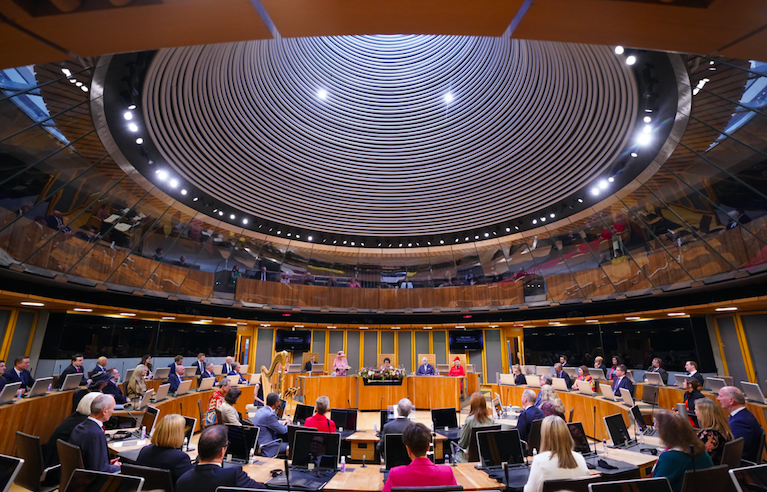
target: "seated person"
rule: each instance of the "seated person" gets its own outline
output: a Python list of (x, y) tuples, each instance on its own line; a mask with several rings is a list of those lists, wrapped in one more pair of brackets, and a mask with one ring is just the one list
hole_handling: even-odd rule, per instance
[(92, 377), (100, 372), (107, 372), (107, 368), (108, 360), (106, 356), (101, 356), (97, 359), (97, 363), (93, 370), (89, 373), (89, 377), (93, 378)]
[(131, 400), (135, 399), (139, 399), (143, 397), (147, 390), (147, 386), (145, 378), (148, 370), (146, 366), (140, 363), (135, 369), (131, 376), (126, 388), (126, 397)]
[(427, 358), (423, 356), (422, 360), (422, 364), (418, 367), (416, 375), (434, 375), (436, 374), (434, 366), (429, 363)]
[(21, 389), (30, 388), (34, 385), (35, 380), (31, 375), (29, 371), (30, 361), (28, 356), (18, 356), (14, 362), (14, 366), (11, 370), (7, 370), (3, 373), (3, 377), (8, 384), (12, 383), (21, 382)]
[(240, 373), (240, 369), (241, 365), (239, 363), (235, 362), (234, 362), (232, 366), (232, 370), (226, 375), (229, 376), (237, 376), (239, 377), (238, 384), (247, 384), (248, 382)]
[[(465, 377), (466, 375), (464, 369), (461, 365), (461, 361), (459, 357), (455, 357), (453, 362), (453, 366), (449, 370), (448, 375), (455, 377)], [(460, 384), (460, 390), (463, 394), (463, 379), (461, 379)]]
[(114, 398), (110, 395), (99, 394), (93, 400), (89, 417), (73, 429), (69, 442), (80, 448), (85, 469), (110, 473), (120, 472), (120, 463), (118, 458), (109, 461), (104, 423), (110, 419), (113, 413), (115, 405)]
[(660, 374), (662, 380), (664, 384), (668, 384), (668, 374), (666, 370), (661, 367), (662, 361), (661, 359), (656, 357), (652, 361), (652, 365), (648, 368), (646, 372), (651, 372)]
[(634, 393), (634, 388), (633, 384), (630, 379), (626, 375), (627, 369), (625, 365), (621, 364), (615, 368), (614, 373), (614, 377), (612, 385), (612, 389), (615, 396), (619, 397), (621, 396), (620, 389), (626, 389), (630, 392), (633, 397)]
[(115, 368), (111, 368), (106, 371), (106, 374), (110, 377), (107, 383), (102, 390), (103, 393), (112, 395), (115, 399), (116, 403), (124, 405), (124, 404), (128, 403), (128, 399), (124, 396), (121, 389), (117, 383), (119, 376), (119, 371)]
[(181, 382), (185, 380), (183, 377), (185, 373), (185, 369), (183, 365), (175, 365), (175, 373), (169, 374), (168, 382), (170, 385), (169, 391), (173, 393), (177, 391), (179, 387)]
[(742, 458), (749, 461), (757, 462), (757, 456), (759, 447), (762, 428), (755, 416), (745, 407), (745, 398), (741, 390), (733, 386), (726, 386), (719, 391), (717, 398), (723, 410), (729, 414), (728, 421), (734, 440), (740, 437), (744, 437), (744, 446)]
[(281, 403), (278, 393), (272, 392), (267, 395), (266, 401), (266, 405), (260, 408), (251, 419), (254, 426), (259, 427), (258, 442), (262, 455), (265, 456), (273, 457), (279, 454), (283, 454), (287, 451), (288, 443), (284, 442), (278, 445), (275, 441), (276, 439), (283, 438), (287, 435), (287, 426), (279, 421), (275, 411)]
[[(712, 461), (703, 444), (688, 421), (679, 414), (664, 410), (656, 410), (654, 417), (654, 424), (661, 442), (667, 449), (659, 456), (652, 473), (652, 477), (663, 477), (667, 478), (674, 492), (680, 492), (682, 487), (685, 472), (692, 469), (700, 470), (714, 466)], [(690, 451), (691, 446), (695, 450), (694, 454), (691, 458)]]
[(688, 418), (692, 426), (698, 428), (698, 423), (695, 411), (696, 406), (696, 401), (702, 399), (707, 399), (700, 391), (698, 381), (694, 378), (687, 377), (683, 382), (683, 388), (685, 392), (683, 396), (684, 403), (688, 413)]
[(307, 372), (311, 372), (313, 366), (315, 362), (315, 356), (311, 354), (310, 359), (310, 360), (305, 363), (304, 367), (304, 371)]
[[(473, 428), (493, 425), (493, 420), (488, 411), (487, 403), (484, 396), (478, 392), (474, 392), (470, 398), (470, 412), (462, 428), (458, 443), (459, 448), (468, 449), (470, 444), (471, 432)], [(458, 450), (456, 454), (456, 461), (463, 463), (468, 462), (467, 458), (462, 450)]]
[(514, 379), (515, 385), (526, 385), (526, 376), (522, 372), (520, 364), (514, 364), (510, 373), (514, 375)]
[[(202, 382), (202, 379), (211, 378), (215, 378), (214, 370), (214, 366), (215, 367), (213, 363), (207, 363), (205, 370), (200, 374), (200, 378), (199, 379), (198, 384)], [(214, 386), (218, 383), (214, 382)]]
[(83, 363), (83, 358), (82, 354), (76, 354), (71, 357), (71, 363), (61, 372), (59, 380), (57, 384), (57, 388), (61, 388), (68, 375), (75, 374), (81, 374), (81, 378), (79, 386), (82, 386), (86, 384), (86, 379), (85, 372), (82, 367)]
[(382, 492), (390, 492), (392, 487), (443, 486), (457, 484), (451, 467), (447, 465), (435, 465), (426, 455), (431, 442), (431, 434), (428, 428), (422, 423), (410, 423), (402, 432), (402, 441), (406, 448), (408, 455), (412, 461), (409, 465), (394, 467), (390, 471)]
[(305, 420), (304, 427), (318, 429), (316, 430), (332, 433), (336, 432), (336, 424), (325, 415), (329, 410), (329, 398), (326, 396), (319, 396), (316, 401), (316, 413)]
[(697, 401), (695, 407), (695, 412), (699, 425), (698, 437), (703, 443), (706, 450), (711, 457), (713, 463), (721, 463), (724, 447), (726, 443), (733, 440), (733, 436), (724, 411), (718, 403), (708, 398), (704, 398)]
[(410, 423), (409, 416), (412, 410), (413, 405), (409, 399), (403, 398), (397, 403), (397, 418), (385, 424), (381, 431), (380, 439), (377, 445), (380, 456), (383, 456), (385, 448), (385, 438), (386, 434), (401, 434)]
[[(241, 394), (241, 390), (232, 387), (224, 397), (224, 401), (219, 408), (221, 415), (221, 424), (228, 425), (242, 426), (243, 424), (239, 413), (236, 409), (235, 406)], [(250, 422), (245, 421), (245, 425), (250, 425)]]
[(86, 394), (79, 402), (76, 410), (68, 416), (57, 426), (48, 442), (43, 447), (43, 452), (44, 466), (45, 468), (59, 464), (58, 452), (56, 443), (58, 439), (69, 442), (71, 434), (75, 427), (87, 419), (91, 412), (91, 405), (93, 401), (100, 393), (95, 392)]
[(382, 366), (380, 368), (381, 371), (384, 371), (392, 369), (391, 362), (390, 358), (389, 357), (385, 357), (387, 358), (384, 358)]
[(570, 377), (568, 373), (564, 371), (562, 363), (556, 363), (554, 366), (554, 370), (557, 378), (564, 379), (565, 382), (568, 389), (571, 388), (572, 384)]
[(573, 451), (574, 443), (567, 425), (562, 418), (554, 416), (545, 417), (541, 425), (541, 452), (534, 457), (527, 482), (524, 487), (524, 492), (542, 492), (544, 481), (582, 477), (589, 476), (589, 471), (586, 462), (581, 454)]
[(213, 394), (209, 401), (208, 411), (215, 409), (219, 409), (223, 405), (226, 394), (232, 389), (229, 379), (223, 379), (218, 382), (218, 388), (214, 390)]
[(73, 393), (72, 400), (72, 412), (76, 411), (76, 409), (79, 403), (84, 396), (90, 393), (102, 393), (109, 381), (110, 376), (104, 373), (100, 373), (93, 378), (88, 388), (80, 388)]
[(171, 374), (171, 375), (176, 373), (176, 366), (179, 365), (183, 365), (183, 356), (181, 355), (176, 355), (174, 358), (174, 362), (173, 362), (167, 366), (170, 368), (169, 374)]
[(529, 432), (532, 425), (533, 421), (545, 418), (545, 416), (542, 410), (533, 403), (536, 397), (534, 390), (526, 389), (523, 393), (521, 399), (521, 405), (523, 409), (518, 418), (517, 423), (517, 428), (520, 435), (520, 439), (527, 441)]
[(136, 461), (138, 465), (170, 470), (174, 485), (185, 472), (194, 469), (188, 454), (181, 450), (185, 436), (186, 420), (181, 415), (172, 414), (164, 417), (154, 426), (151, 438), (151, 444), (142, 448)]
[(688, 377), (692, 377), (698, 380), (699, 386), (702, 388), (704, 385), (704, 379), (702, 375), (698, 371), (698, 366), (696, 362), (690, 360), (685, 363), (685, 368), (688, 372)]
[(223, 459), (226, 453), (228, 442), (228, 431), (224, 425), (214, 425), (207, 428), (202, 432), (197, 446), (199, 460), (195, 467), (181, 476), (176, 483), (176, 490), (187, 492), (215, 492), (218, 487), (265, 488), (262, 484), (253, 480), (243, 471), (242, 467), (223, 467)]
[(596, 390), (596, 383), (593, 377), (589, 374), (589, 370), (587, 366), (581, 365), (578, 369), (578, 376), (575, 382), (572, 387), (573, 389), (578, 390), (578, 383), (582, 382), (591, 386), (592, 390)]

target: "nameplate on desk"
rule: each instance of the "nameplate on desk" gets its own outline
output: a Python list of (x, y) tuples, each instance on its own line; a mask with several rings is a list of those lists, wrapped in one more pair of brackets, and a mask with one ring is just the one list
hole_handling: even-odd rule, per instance
[(111, 447), (115, 448), (119, 448), (124, 446), (127, 447), (138, 446), (142, 446), (146, 445), (146, 440), (138, 440), (134, 441), (117, 441), (110, 444)]

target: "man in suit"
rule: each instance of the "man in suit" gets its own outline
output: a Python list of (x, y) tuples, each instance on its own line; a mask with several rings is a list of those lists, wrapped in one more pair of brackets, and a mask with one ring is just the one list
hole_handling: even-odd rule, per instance
[[(540, 386), (542, 387), (546, 385), (552, 385), (552, 379), (553, 381), (552, 375), (546, 374), (540, 376), (539, 381)], [(543, 403), (541, 400), (543, 394), (539, 391), (537, 396), (535, 400), (535, 406), (540, 407)]]
[[(379, 443), (378, 444), (378, 450), (381, 456), (384, 456), (385, 446), (385, 438), (386, 434), (402, 434), (405, 429), (411, 422), (408, 417), (412, 410), (412, 402), (406, 398), (402, 398), (397, 405), (397, 418), (385, 424), (382, 429)], [(404, 455), (402, 458), (404, 461)]]
[[(128, 399), (123, 395), (122, 391), (117, 383), (119, 379), (119, 371), (115, 368), (111, 368), (106, 371), (106, 373), (109, 377), (108, 382), (102, 390), (103, 393), (112, 395), (114, 398), (117, 404), (124, 404), (128, 403)], [(97, 379), (98, 374), (93, 377)]]
[(104, 373), (108, 372), (107, 369), (108, 360), (106, 356), (101, 356), (97, 359), (97, 363), (93, 370), (89, 374), (89, 378), (93, 378), (96, 375), (100, 373)]
[(759, 441), (762, 437), (762, 427), (752, 413), (748, 411), (745, 407), (746, 400), (741, 390), (733, 386), (725, 386), (718, 393), (717, 399), (724, 410), (729, 413), (728, 421), (732, 433), (735, 439), (743, 437), (744, 443), (742, 458), (753, 462), (757, 462), (757, 456), (760, 443)]
[(182, 355), (178, 355), (174, 357), (174, 362), (168, 365), (169, 369), (170, 368), (169, 374), (172, 375), (176, 373), (176, 366), (179, 365), (183, 364), (183, 357)]
[(704, 379), (698, 371), (698, 366), (696, 362), (691, 360), (686, 362), (685, 369), (688, 373), (688, 377), (692, 377), (698, 380), (701, 389), (704, 385)]
[(620, 389), (623, 388), (627, 389), (631, 393), (632, 397), (634, 393), (634, 388), (633, 384), (630, 379), (626, 375), (627, 369), (625, 365), (621, 364), (622, 365), (617, 366), (615, 370), (616, 378), (613, 380), (612, 389), (615, 396), (621, 396)]
[(270, 443), (276, 439), (283, 438), (287, 435), (288, 430), (286, 425), (280, 422), (275, 412), (280, 404), (280, 399), (277, 393), (272, 392), (267, 395), (266, 400), (266, 405), (260, 408), (255, 414), (252, 419), (252, 424), (260, 429), (258, 436), (258, 442), (261, 449), (261, 453), (265, 456), (273, 457), (278, 454), (287, 452), (288, 442), (283, 442), (278, 448), (276, 443)]
[(518, 418), (517, 423), (517, 428), (520, 435), (520, 439), (527, 441), (530, 429), (532, 425), (533, 421), (545, 418), (545, 415), (539, 407), (533, 403), (536, 399), (535, 392), (530, 389), (525, 389), (521, 398), (521, 405), (523, 409)]
[(424, 356), (422, 359), (422, 364), (418, 367), (417, 371), (417, 375), (434, 375), (436, 374), (434, 366), (428, 363), (428, 359)]
[(170, 385), (169, 391), (174, 393), (178, 390), (180, 383), (185, 379), (183, 378), (185, 371), (184, 365), (176, 365), (175, 373), (169, 374), (168, 382)]
[(661, 367), (661, 363), (662, 363), (661, 359), (656, 357), (652, 361), (651, 366), (647, 370), (647, 372), (659, 373), (661, 377), (664, 384), (668, 384), (668, 374), (666, 370)]
[(80, 386), (84, 385), (86, 382), (86, 378), (82, 367), (83, 363), (83, 358), (82, 354), (76, 354), (71, 357), (71, 361), (70, 365), (65, 368), (62, 372), (59, 379), (57, 384), (57, 388), (60, 388), (68, 375), (77, 373), (82, 375)]
[(567, 356), (563, 355), (561, 355), (560, 358), (560, 363), (562, 367), (568, 367), (567, 360), (568, 360)]
[(232, 371), (233, 367), (233, 359), (231, 356), (227, 356), (225, 360), (225, 364), (223, 364), (222, 370), (222, 374), (227, 375)]
[(557, 378), (560, 378), (565, 380), (566, 385), (568, 389), (572, 387), (572, 382), (570, 377), (568, 373), (564, 371), (562, 363), (556, 363), (554, 366), (555, 374)]
[(91, 404), (91, 412), (89, 417), (73, 429), (69, 442), (79, 447), (81, 451), (85, 469), (110, 473), (118, 473), (121, 465), (118, 458), (109, 461), (104, 423), (110, 419), (114, 411), (115, 401), (112, 396), (103, 394), (96, 397)]
[(406, 448), (408, 455), (412, 461), (409, 465), (392, 468), (385, 484), (382, 492), (390, 492), (392, 487), (448, 486), (457, 484), (452, 470), (449, 465), (435, 465), (426, 455), (431, 442), (431, 434), (428, 428), (422, 423), (413, 423), (405, 428), (402, 434), (402, 441)]
[(63, 232), (69, 232), (72, 230), (68, 227), (64, 226), (63, 216), (61, 212), (55, 209), (52, 214), (46, 218), (46, 222), (49, 227), (56, 230)]
[(310, 360), (305, 363), (304, 367), (304, 371), (307, 372), (311, 372), (313, 366), (315, 362), (315, 356), (311, 354), (310, 359)]
[(31, 375), (29, 371), (30, 361), (28, 356), (18, 356), (14, 362), (14, 366), (10, 371), (6, 371), (3, 376), (7, 383), (22, 382), (22, 390), (24, 387), (31, 388), (34, 384), (35, 380)]
[(195, 364), (196, 366), (196, 375), (200, 376), (206, 369), (206, 362), (205, 364), (206, 357), (204, 353), (199, 353), (197, 357), (197, 360)]
[[(214, 369), (214, 364), (212, 363), (208, 363), (205, 369), (200, 376), (198, 382), (198, 386), (202, 381), (202, 379), (209, 378), (215, 378)], [(216, 385), (215, 381), (214, 383), (214, 387)]]
[(206, 428), (202, 433), (197, 446), (198, 450), (199, 461), (193, 469), (183, 474), (176, 483), (176, 490), (187, 492), (215, 492), (218, 487), (264, 488), (262, 484), (253, 480), (239, 466), (223, 468), (223, 461), (228, 445), (228, 435), (227, 428), (222, 425), (214, 425)]
[(607, 377), (608, 371), (607, 367), (605, 366), (603, 361), (604, 361), (603, 357), (600, 356), (596, 356), (594, 362), (594, 369), (598, 369), (603, 371), (605, 377)]
[(3, 376), (5, 372), (6, 368), (6, 364), (4, 360), (0, 360), (0, 393), (5, 388), (6, 382), (5, 378)]
[(238, 384), (246, 384), (249, 382), (241, 375), (240, 371), (240, 367), (241, 365), (239, 363), (235, 362), (232, 366), (232, 370), (226, 375), (229, 376), (237, 376), (239, 377)]

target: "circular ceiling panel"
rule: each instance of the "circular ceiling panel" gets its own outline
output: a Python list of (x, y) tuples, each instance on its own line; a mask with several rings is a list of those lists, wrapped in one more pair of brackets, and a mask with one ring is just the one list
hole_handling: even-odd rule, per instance
[(637, 90), (632, 72), (609, 47), (475, 37), (439, 36), (364, 36), (270, 40), (160, 50), (149, 68), (142, 95), (144, 115), (151, 137), (165, 159), (180, 175), (222, 203), (258, 217), (302, 229), (367, 236), (399, 236), (449, 233), (499, 223), (545, 208), (577, 192), (605, 172), (625, 146), (637, 112)]

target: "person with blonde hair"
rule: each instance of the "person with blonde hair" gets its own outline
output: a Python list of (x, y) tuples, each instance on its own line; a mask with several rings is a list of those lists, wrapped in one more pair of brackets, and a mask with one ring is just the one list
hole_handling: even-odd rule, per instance
[(171, 473), (174, 485), (179, 477), (193, 468), (190, 458), (181, 448), (186, 434), (186, 420), (183, 416), (176, 414), (164, 416), (154, 427), (150, 445), (146, 446), (140, 450), (136, 463), (139, 465), (169, 470)]
[(468, 450), (470, 444), (471, 432), (473, 428), (493, 425), (493, 420), (488, 410), (487, 403), (484, 396), (480, 392), (475, 392), (470, 397), (470, 412), (461, 431), (458, 443), (459, 449), (456, 454), (456, 462), (468, 462), (464, 450)]
[(559, 398), (555, 390), (551, 384), (545, 384), (541, 386), (539, 397), (540, 403), (537, 405), (540, 407), (547, 401), (555, 400)]
[(544, 417), (541, 427), (541, 452), (534, 457), (527, 483), (524, 487), (524, 492), (542, 492), (544, 481), (551, 480), (575, 478), (589, 475), (589, 471), (582, 455), (573, 451), (574, 443), (567, 425), (564, 420), (555, 416)]
[(698, 399), (695, 408), (695, 412), (700, 429), (698, 433), (698, 437), (703, 443), (706, 450), (715, 464), (720, 463), (722, 456), (725, 444), (733, 439), (733, 436), (726, 417), (723, 410), (719, 404), (708, 398)]
[(515, 375), (515, 385), (526, 385), (526, 377), (522, 372), (520, 364), (513, 364), (511, 374)]
[(143, 397), (147, 390), (147, 387), (145, 377), (148, 370), (146, 366), (139, 364), (135, 368), (127, 385), (126, 392), (126, 397), (131, 400)]
[[(658, 458), (652, 473), (652, 477), (664, 477), (668, 479), (673, 492), (681, 492), (684, 475), (686, 471), (695, 469), (700, 470), (714, 466), (710, 456), (705, 450), (704, 444), (698, 437), (687, 419), (676, 413), (664, 410), (657, 410), (654, 416), (655, 426), (662, 444), (667, 448)], [(694, 452), (691, 457), (690, 450), (691, 446)]]
[(74, 428), (89, 417), (91, 412), (91, 405), (94, 399), (102, 393), (96, 392), (89, 392), (83, 396), (77, 406), (76, 410), (64, 419), (56, 428), (48, 441), (43, 448), (44, 465), (46, 468), (56, 465), (60, 463), (58, 453), (56, 441), (60, 439), (63, 441), (68, 442)]

